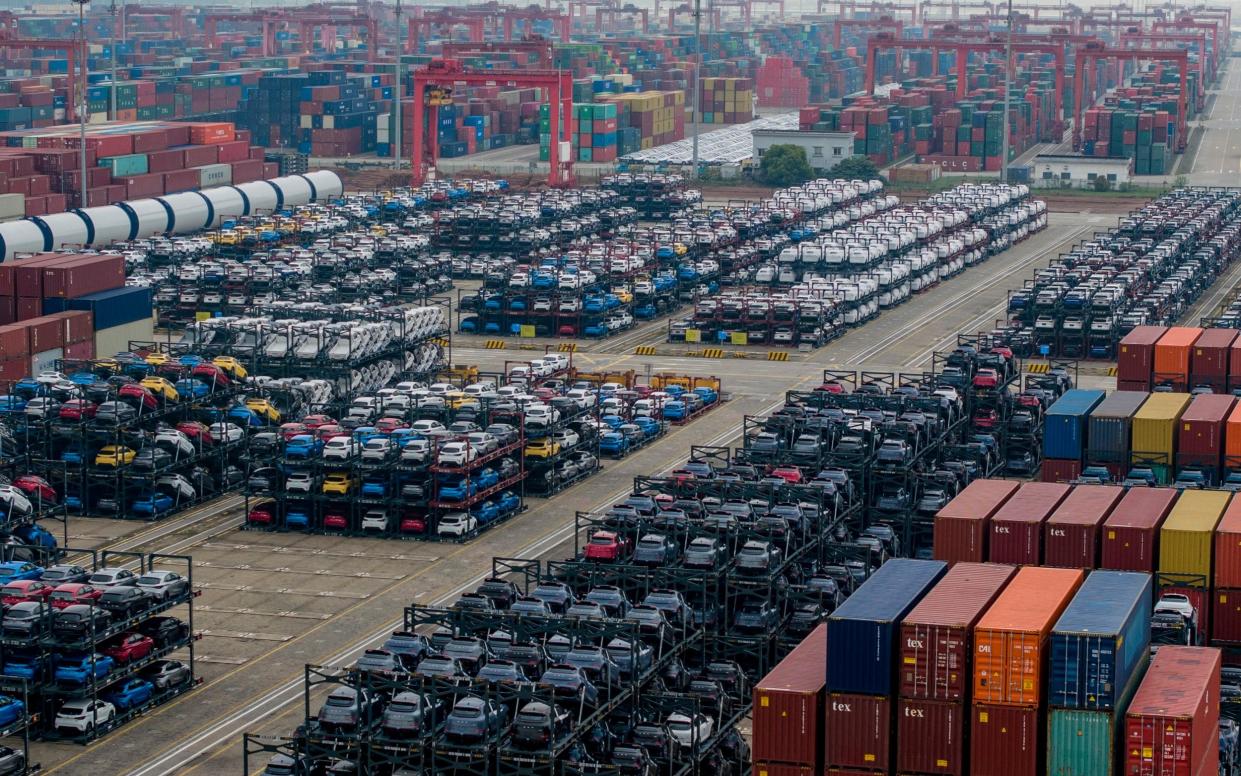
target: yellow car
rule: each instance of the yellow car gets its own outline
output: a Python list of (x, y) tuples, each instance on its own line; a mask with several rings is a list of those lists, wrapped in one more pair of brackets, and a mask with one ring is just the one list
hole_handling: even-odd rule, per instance
[(179, 400), (179, 394), (175, 387), (170, 381), (165, 378), (156, 376), (149, 376), (141, 379), (141, 385), (145, 387), (157, 396), (168, 402), (175, 402)]
[(240, 236), (237, 231), (231, 230), (225, 230), (211, 237), (217, 244), (226, 245), (233, 245), (238, 244), (240, 240)]
[(524, 453), (527, 457), (549, 458), (556, 455), (560, 452), (560, 444), (548, 438), (530, 441), (525, 448)]
[(688, 246), (680, 242), (674, 244), (673, 248), (676, 255), (681, 256), (687, 254), (688, 250)]
[(350, 477), (348, 473), (342, 472), (334, 472), (327, 475), (322, 486), (322, 493), (329, 494), (348, 495), (355, 485), (354, 479)]
[(148, 354), (145, 358), (148, 364), (157, 367), (169, 363), (171, 360), (167, 354), (157, 352)]
[(228, 356), (218, 356), (213, 359), (212, 363), (235, 379), (244, 379), (248, 373), (244, 366), (235, 358)]
[(443, 396), (446, 407), (454, 410), (461, 409), (468, 400), (473, 398), (461, 391), (448, 391)]
[(633, 296), (631, 292), (625, 289), (613, 289), (612, 293), (623, 303), (631, 303), (633, 300)]
[(130, 464), (136, 456), (136, 451), (125, 446), (109, 445), (100, 449), (95, 459), (95, 465), (101, 467), (105, 466), (115, 468)]
[(266, 399), (256, 398), (250, 398), (245, 401), (246, 407), (257, 414), (264, 419), (273, 424), (279, 423), (281, 419), (281, 414), (279, 410)]
[(92, 365), (98, 370), (104, 370), (115, 373), (120, 371), (120, 363), (113, 358), (107, 357), (102, 357), (94, 360)]

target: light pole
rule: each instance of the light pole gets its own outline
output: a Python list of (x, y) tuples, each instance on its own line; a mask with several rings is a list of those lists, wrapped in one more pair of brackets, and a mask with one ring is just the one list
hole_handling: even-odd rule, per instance
[(401, 103), (403, 90), (403, 52), (401, 36), (401, 25), (402, 9), (401, 0), (396, 0), (395, 9), (396, 30), (394, 104), (393, 113), (392, 132), (395, 136), (393, 143), (393, 161), (394, 169), (399, 171), (401, 167), (402, 143), (402, 107)]
[[(117, 101), (118, 97), (117, 76), (117, 46), (116, 25), (118, 9), (116, 0), (111, 0), (109, 11), (113, 20), (111, 42), (110, 105), (110, 120), (116, 121), (118, 108)], [(124, 16), (122, 12), (121, 19), (124, 25)]]
[(1002, 121), (1002, 139), (1000, 177), (1001, 183), (1007, 183), (1008, 179), (1009, 131), (1009, 114), (1011, 107), (1012, 73), (1013, 65), (1012, 51), (1013, 37), (1013, 0), (1008, 0), (1007, 7), (1007, 31), (1005, 47), (1005, 76), (1004, 113)]
[[(84, 9), (91, 0), (70, 0), (79, 8), (79, 36), (80, 48), (79, 53), (81, 61), (79, 78), (80, 82), (78, 90), (78, 112), (80, 135), (80, 198), (79, 207), (84, 208), (88, 206), (87, 197), (87, 167), (86, 128), (88, 117), (87, 83), (88, 57), (84, 19)], [(115, 94), (115, 86), (112, 93)]]
[(702, 51), (702, 26), (701, 22), (702, 0), (694, 0), (694, 16), (695, 26), (694, 45), (695, 55), (694, 70), (693, 100), (691, 116), (693, 126), (692, 147), (692, 165), (691, 180), (697, 180), (699, 176), (699, 127), (701, 91), (701, 72), (703, 60)]

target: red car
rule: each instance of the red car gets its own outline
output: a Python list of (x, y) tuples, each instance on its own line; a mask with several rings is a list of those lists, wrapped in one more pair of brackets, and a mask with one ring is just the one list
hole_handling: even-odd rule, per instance
[(999, 379), (998, 373), (993, 369), (980, 369), (973, 379), (973, 384), (975, 388), (994, 388), (998, 385)]
[(1004, 346), (998, 346), (990, 349), (991, 354), (999, 355), (1003, 357), (1007, 360), (1012, 360), (1014, 354), (1011, 348)]
[(27, 474), (19, 477), (13, 481), (13, 485), (27, 494), (32, 502), (38, 503), (55, 504), (58, 500), (58, 495), (55, 489), (42, 477)]
[(988, 409), (978, 409), (973, 416), (973, 424), (976, 428), (983, 429), (987, 429), (994, 428), (998, 420), (998, 415), (996, 411)]
[(107, 641), (100, 651), (104, 654), (112, 658), (119, 664), (130, 663), (148, 656), (153, 652), (155, 645), (151, 637), (135, 632), (128, 632)]
[(279, 428), (279, 432), (286, 442), (297, 436), (309, 433), (311, 429), (305, 423), (292, 422), (282, 424)]
[(558, 395), (555, 391), (549, 388), (539, 387), (531, 391), (532, 395), (544, 402), (547, 402)]
[(159, 408), (159, 401), (151, 391), (139, 384), (132, 383), (121, 386), (118, 392), (118, 397), (123, 400), (128, 399), (133, 400), (127, 403), (140, 405), (138, 409), (155, 410)]
[(389, 434), (398, 429), (408, 428), (408, 424), (404, 421), (396, 418), (384, 417), (379, 420), (375, 423), (375, 427), (380, 433)]
[(214, 444), (214, 439), (207, 425), (197, 421), (184, 421), (176, 425), (176, 429), (184, 433), (193, 442), (204, 444)]
[(16, 580), (5, 585), (0, 591), (0, 602), (5, 606), (10, 606), (24, 602), (46, 601), (52, 594), (54, 590), (53, 586), (37, 580)]
[(227, 373), (219, 367), (211, 363), (200, 363), (195, 366), (191, 372), (192, 377), (201, 379), (218, 388), (224, 388), (231, 386), (231, 379)]
[(414, 534), (422, 534), (426, 532), (426, 523), (424, 518), (410, 516), (403, 518), (400, 522), (399, 529), (401, 533)]
[(813, 390), (817, 391), (835, 394), (844, 394), (844, 386), (836, 382), (825, 382)]
[(66, 402), (61, 405), (59, 412), (59, 419), (69, 421), (81, 421), (93, 418), (95, 417), (98, 407), (95, 403), (81, 399), (75, 399)]
[(338, 530), (344, 530), (348, 528), (348, 521), (346, 515), (335, 513), (330, 513), (324, 516), (324, 525), (325, 529)]
[(585, 548), (584, 555), (585, 559), (600, 562), (618, 562), (628, 555), (630, 547), (628, 539), (610, 531), (597, 531), (590, 538)]
[(302, 421), (306, 428), (311, 430), (315, 430), (322, 426), (336, 424), (336, 420), (328, 415), (320, 414), (313, 414), (304, 417)]
[(771, 470), (771, 476), (780, 478), (791, 484), (798, 484), (802, 482), (803, 476), (801, 470), (795, 467), (778, 467)]
[(276, 506), (274, 502), (264, 502), (251, 509), (246, 519), (250, 523), (264, 525), (270, 525), (275, 522), (276, 512)]
[(559, 327), (557, 331), (557, 336), (562, 337), (576, 337), (576, 329), (574, 326), (565, 324)]
[(698, 478), (692, 471), (684, 469), (675, 469), (670, 472), (669, 475), (674, 481), (676, 485), (681, 485)]
[(352, 437), (352, 432), (337, 424), (327, 424), (318, 427), (314, 431), (315, 435), (321, 440), (325, 442), (336, 437)]
[(88, 605), (94, 605), (102, 595), (104, 590), (85, 583), (65, 583), (54, 588), (50, 597), (51, 607), (58, 609), (63, 609), (73, 605), (83, 604)]

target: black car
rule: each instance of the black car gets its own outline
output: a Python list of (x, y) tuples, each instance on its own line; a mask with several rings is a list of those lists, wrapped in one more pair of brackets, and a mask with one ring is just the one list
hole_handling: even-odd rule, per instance
[(647, 534), (642, 536), (636, 545), (633, 556), (633, 563), (637, 565), (656, 567), (661, 567), (674, 564), (679, 560), (680, 554), (679, 548), (673, 540), (662, 534)]
[(592, 588), (584, 595), (582, 600), (595, 603), (602, 607), (609, 618), (622, 618), (631, 607), (631, 603), (623, 591), (619, 587), (608, 585), (599, 585)]
[(569, 712), (557, 705), (551, 705), (536, 701), (532, 701), (522, 706), (515, 717), (512, 734), (512, 743), (519, 748), (533, 749), (548, 748), (572, 727)]
[(554, 695), (558, 698), (570, 701), (580, 701), (588, 706), (597, 706), (599, 698), (599, 690), (590, 680), (585, 671), (578, 667), (561, 663), (549, 667), (539, 679), (539, 683), (552, 687)]
[(558, 582), (541, 582), (530, 592), (530, 596), (546, 603), (553, 613), (563, 614), (576, 600), (572, 591), (566, 584)]
[(166, 616), (157, 616), (143, 622), (136, 628), (139, 632), (152, 638), (158, 648), (163, 648), (185, 641), (189, 636), (189, 625), (176, 617)]
[(0, 746), (0, 776), (16, 776), (27, 772), (25, 756), (23, 752), (7, 746)]
[(769, 601), (763, 600), (750, 599), (743, 602), (737, 609), (734, 615), (734, 628), (741, 633), (764, 633), (773, 631), (779, 623), (779, 614), (777, 610)]
[(467, 673), (475, 676), (491, 656), (486, 643), (481, 639), (470, 637), (454, 637), (441, 650), (439, 656), (456, 660)]
[(357, 660), (355, 667), (356, 671), (394, 678), (408, 673), (403, 662), (398, 655), (383, 649), (367, 649)]
[(432, 655), (422, 659), (415, 670), (417, 676), (430, 677), (437, 677), (455, 679), (467, 679), (471, 676), (465, 671), (459, 662), (453, 659), (436, 655)]
[(4, 614), (0, 628), (5, 639), (20, 640), (27, 640), (39, 637), (44, 633), (48, 626), (49, 616), (52, 611), (48, 605), (42, 602), (26, 601), (12, 605)]
[(324, 731), (333, 732), (337, 731), (347, 733), (371, 727), (379, 722), (383, 704), (381, 698), (365, 689), (360, 689), (347, 686), (339, 686), (332, 691), (318, 712), (318, 724)]
[(488, 578), (482, 582), (474, 593), (491, 599), (497, 609), (506, 609), (520, 596), (520, 592), (512, 582), (499, 578)]
[(642, 637), (655, 642), (668, 639), (671, 635), (668, 620), (662, 611), (656, 607), (644, 605), (634, 605), (625, 615), (623, 619), (638, 624), (639, 632)]
[(97, 634), (107, 629), (112, 623), (112, 615), (106, 610), (86, 604), (75, 604), (56, 611), (52, 617), (51, 631), (54, 637), (61, 641), (68, 642), (80, 641), (89, 637), (92, 631)]
[(420, 634), (404, 631), (397, 631), (392, 633), (384, 643), (381, 648), (400, 657), (407, 670), (413, 670), (423, 658), (432, 651), (431, 647), (426, 637)]
[(173, 463), (173, 456), (164, 449), (153, 446), (147, 446), (138, 451), (131, 463), (134, 469), (153, 471), (169, 466)]
[(682, 593), (676, 590), (662, 589), (652, 590), (643, 600), (642, 604), (654, 607), (663, 611), (669, 622), (679, 628), (684, 628), (689, 626), (693, 619), (693, 612)]
[(107, 589), (99, 599), (98, 605), (109, 612), (118, 619), (124, 619), (135, 616), (149, 608), (151, 604), (151, 599), (147, 592), (135, 586), (120, 586)]
[(452, 710), (447, 716), (444, 727), (444, 735), (448, 740), (465, 743), (473, 743), (481, 741), (499, 733), (503, 726), (503, 717), (501, 709), (493, 702), (474, 696), (467, 696), (457, 701)]

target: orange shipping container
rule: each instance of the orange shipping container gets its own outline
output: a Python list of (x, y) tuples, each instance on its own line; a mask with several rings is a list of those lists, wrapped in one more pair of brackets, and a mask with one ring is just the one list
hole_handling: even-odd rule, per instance
[(1194, 344), (1203, 333), (1202, 328), (1192, 327), (1172, 327), (1155, 344), (1153, 385), (1170, 384), (1174, 391), (1185, 391), (1188, 386), (1191, 353)]
[(1085, 570), (1027, 566), (1019, 571), (977, 624), (974, 636), (974, 703), (1037, 706), (1042, 696), (1042, 677), (1045, 663), (1043, 650), (1047, 645), (1051, 629), (1086, 576)]
[(1225, 453), (1224, 468), (1231, 468), (1241, 465), (1241, 403), (1238, 403), (1233, 409), (1226, 422), (1225, 429)]

